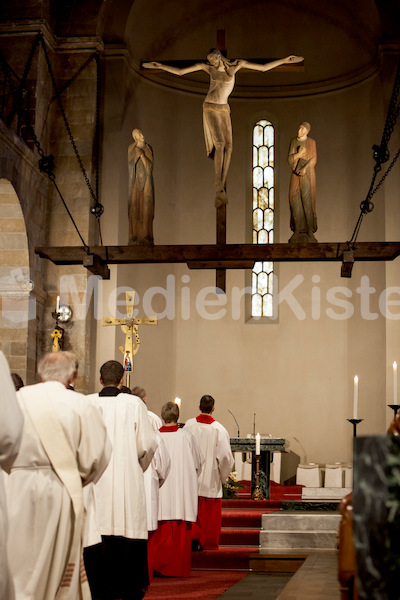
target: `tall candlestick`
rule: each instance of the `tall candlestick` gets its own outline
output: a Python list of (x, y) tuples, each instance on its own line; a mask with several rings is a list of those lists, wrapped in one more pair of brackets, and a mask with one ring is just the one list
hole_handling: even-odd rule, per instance
[(395, 362), (397, 361), (393, 362), (393, 404), (397, 406), (397, 362)]
[(354, 390), (353, 409), (353, 419), (357, 419), (358, 399), (358, 378), (357, 374), (354, 378)]
[(60, 296), (57, 296), (56, 303), (56, 311), (57, 315), (59, 313), (60, 305)]
[(256, 438), (256, 455), (260, 455), (260, 435), (261, 434), (257, 433)]
[(176, 397), (174, 401), (178, 406), (180, 410), (181, 407), (181, 398), (177, 397)]

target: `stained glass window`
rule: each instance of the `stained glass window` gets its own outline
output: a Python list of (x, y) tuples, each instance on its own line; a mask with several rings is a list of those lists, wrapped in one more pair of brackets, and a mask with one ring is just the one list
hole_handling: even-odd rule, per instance
[[(274, 127), (268, 120), (259, 120), (253, 128), (253, 175), (252, 179), (253, 189), (253, 203), (252, 207), (253, 223), (253, 244), (264, 244), (273, 243), (274, 227)], [(253, 317), (273, 317), (273, 262), (255, 262), (252, 273), (252, 305), (251, 312)]]

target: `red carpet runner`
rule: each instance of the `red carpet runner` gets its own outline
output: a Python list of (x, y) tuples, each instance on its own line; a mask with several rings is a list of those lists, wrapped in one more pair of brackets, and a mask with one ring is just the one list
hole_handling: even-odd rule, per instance
[(258, 551), (259, 545), (259, 535), (262, 524), (262, 515), (268, 513), (280, 510), (281, 506), (281, 500), (298, 500), (301, 496), (302, 486), (284, 486), (271, 482), (271, 499), (260, 501), (250, 500), (249, 482), (241, 482), (244, 484), (248, 484), (243, 492), (239, 494), (239, 499), (223, 500), (222, 507), (222, 529), (219, 550), (207, 550), (192, 553), (192, 569), (249, 569), (249, 554)]
[(192, 571), (190, 578), (154, 578), (145, 596), (145, 600), (200, 600), (215, 600), (233, 585), (239, 582), (248, 573), (245, 571)]
[(230, 500), (223, 500), (222, 511), (222, 530), (219, 550), (192, 551), (192, 569), (190, 578), (154, 578), (145, 596), (145, 600), (214, 600), (232, 586), (238, 582), (249, 572), (249, 554), (258, 550), (262, 515), (269, 512), (280, 510), (282, 500), (297, 500), (301, 498), (301, 486), (284, 486), (271, 482), (271, 499), (263, 501), (251, 501), (248, 485), (238, 499)]

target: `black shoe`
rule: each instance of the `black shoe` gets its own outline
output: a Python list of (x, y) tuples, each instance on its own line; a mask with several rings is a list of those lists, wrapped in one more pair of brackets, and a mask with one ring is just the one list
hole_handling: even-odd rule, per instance
[(192, 540), (191, 547), (192, 551), (202, 551), (203, 549), (203, 548), (198, 540)]

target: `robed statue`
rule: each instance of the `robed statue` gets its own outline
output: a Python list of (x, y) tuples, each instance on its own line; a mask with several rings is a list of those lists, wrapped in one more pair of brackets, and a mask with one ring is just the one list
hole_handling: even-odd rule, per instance
[(288, 159), (289, 165), (292, 171), (291, 175), (289, 191), (290, 219), (290, 227), (293, 233), (289, 241), (299, 243), (318, 242), (314, 235), (317, 229), (316, 200), (316, 184), (315, 167), (317, 159), (316, 143), (314, 139), (307, 137), (311, 127), (308, 122), (302, 122), (299, 126), (297, 136), (291, 139), (288, 155)]
[(129, 228), (129, 244), (154, 244), (153, 235), (154, 203), (153, 162), (153, 152), (151, 146), (145, 142), (144, 134), (138, 128), (132, 131), (133, 142), (128, 149), (129, 193), (128, 206)]

